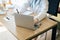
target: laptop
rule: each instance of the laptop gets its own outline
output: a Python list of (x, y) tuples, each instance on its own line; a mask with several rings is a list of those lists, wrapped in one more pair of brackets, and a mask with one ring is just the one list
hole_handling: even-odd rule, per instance
[(15, 22), (17, 26), (23, 27), (29, 29), (35, 30), (39, 27), (38, 26), (34, 24), (34, 17), (32, 16), (19, 14), (15, 14)]

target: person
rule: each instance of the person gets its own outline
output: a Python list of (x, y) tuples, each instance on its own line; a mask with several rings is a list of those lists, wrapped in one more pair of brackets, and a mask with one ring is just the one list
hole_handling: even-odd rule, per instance
[[(15, 8), (17, 10), (17, 13), (19, 13), (19, 14), (21, 13), (21, 14), (23, 14), (28, 11), (28, 14), (30, 13), (30, 14), (35, 14), (35, 16), (33, 15), (34, 16), (34, 23), (37, 23), (43, 19), (47, 16), (48, 6), (49, 3), (48, 3), (48, 0), (15, 0), (15, 2), (12, 0), (13, 1), (13, 3), (15, 5)], [(45, 40), (45, 35), (46, 35), (46, 33), (44, 33), (38, 36), (39, 36), (31, 40), (36, 40), (37, 39), (37, 40)], [(49, 30), (49, 32), (47, 33), (48, 34), (48, 37), (47, 40), (50, 40), (50, 38), (51, 36), (50, 35), (51, 35), (51, 30)], [(32, 12), (32, 13), (31, 12)]]
[[(37, 23), (43, 19), (47, 16), (47, 11), (48, 11), (48, 0), (16, 0), (14, 1), (14, 0), (11, 0), (13, 5), (14, 4), (15, 5), (15, 8), (17, 10), (17, 13), (21, 13), (21, 14), (24, 14), (25, 12), (28, 12), (29, 15), (31, 14), (35, 14), (33, 15), (34, 16), (34, 23), (36, 24)], [(39, 35), (37, 38), (32, 39), (35, 40), (35, 39), (40, 40), (41, 39), (41, 40), (44, 40), (45, 39), (45, 33), (41, 35)], [(29, 14), (29, 13), (31, 13)], [(34, 15), (35, 15), (35, 16)]]
[[(48, 0), (20, 0), (21, 1), (21, 3), (19, 1), (18, 2), (16, 1), (16, 6), (19, 6), (17, 8), (19, 10), (20, 13), (23, 13), (27, 11), (29, 11), (37, 15), (36, 16), (34, 16), (34, 23), (36, 23), (42, 20), (42, 19), (45, 18), (47, 14), (47, 11), (48, 11)], [(19, 2), (19, 3), (18, 3)]]
[[(18, 13), (21, 13), (24, 14), (24, 12), (27, 12), (28, 11), (28, 12), (32, 12), (35, 16), (34, 16), (34, 22), (35, 24), (37, 23), (43, 19), (47, 16), (47, 11), (48, 11), (48, 0), (19, 0), (19, 1), (16, 1), (17, 3), (16, 3), (16, 9), (18, 9), (19, 12)], [(37, 38), (34, 38), (34, 40), (36, 39), (39, 39), (41, 36), (44, 36), (44, 37), (41, 38), (41, 40), (44, 40), (44, 38), (45, 36), (44, 36), (45, 35), (45, 33), (40, 36), (39, 38), (37, 37)], [(19, 1), (21, 1), (20, 3)], [(19, 2), (19, 3), (18, 3)]]

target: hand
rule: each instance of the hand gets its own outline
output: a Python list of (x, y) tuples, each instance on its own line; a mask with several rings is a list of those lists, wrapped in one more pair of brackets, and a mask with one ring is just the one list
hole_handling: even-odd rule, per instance
[(38, 23), (39, 22), (38, 19), (34, 19), (34, 24)]

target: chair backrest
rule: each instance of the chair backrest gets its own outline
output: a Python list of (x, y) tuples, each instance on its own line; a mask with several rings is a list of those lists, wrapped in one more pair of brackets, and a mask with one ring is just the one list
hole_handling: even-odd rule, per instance
[(48, 11), (48, 13), (53, 15), (56, 16), (57, 16), (57, 13), (59, 4), (59, 0), (48, 0), (49, 4)]

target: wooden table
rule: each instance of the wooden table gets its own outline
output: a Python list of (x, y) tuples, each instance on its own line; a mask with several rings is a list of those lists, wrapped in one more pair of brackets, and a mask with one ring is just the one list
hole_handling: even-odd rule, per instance
[[(51, 40), (57, 40), (55, 39), (56, 37), (56, 32), (57, 26), (57, 22), (53, 21), (50, 19), (48, 18), (46, 18), (41, 21), (41, 25), (40, 28), (39, 28), (36, 30), (35, 31), (24, 28), (20, 27), (21, 26), (16, 26), (16, 29), (14, 33), (12, 29), (12, 31), (8, 30), (19, 40), (30, 40), (38, 36), (39, 35), (40, 35), (45, 32), (46, 32), (51, 29), (52, 29), (52, 36)], [(13, 27), (15, 26), (10, 26), (10, 24), (7, 24), (8, 26)], [(11, 24), (13, 24), (12, 22)]]
[[(23, 28), (19, 26), (16, 26), (15, 28), (15, 23), (13, 17), (12, 17), (11, 21), (6, 22), (8, 21), (3, 21), (2, 19), (2, 22), (13, 35), (19, 40), (30, 40), (38, 36), (39, 35), (40, 35), (45, 32), (46, 32), (50, 29), (52, 29), (52, 36), (51, 40), (56, 40), (56, 32), (57, 26), (57, 22), (54, 21), (48, 18), (46, 18), (41, 21), (41, 25), (40, 28), (39, 28), (36, 30), (35, 31), (24, 28)], [(15, 29), (16, 29), (16, 30), (15, 31)]]

